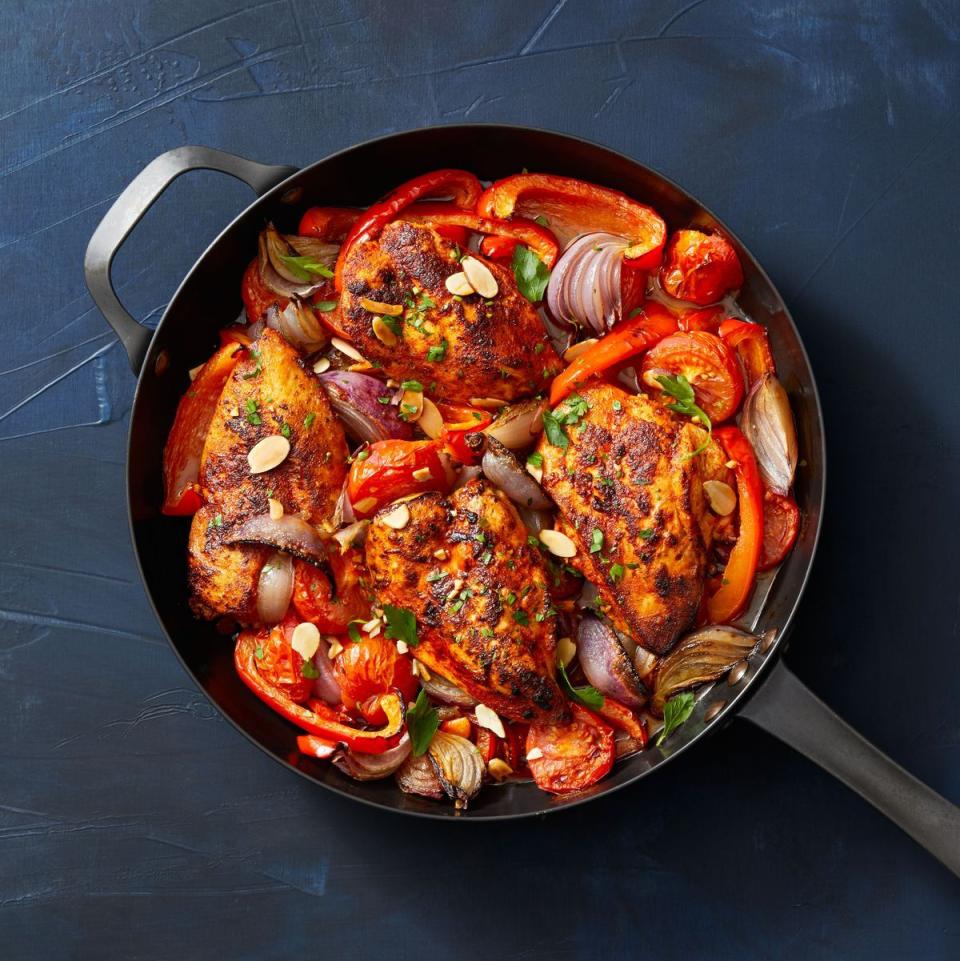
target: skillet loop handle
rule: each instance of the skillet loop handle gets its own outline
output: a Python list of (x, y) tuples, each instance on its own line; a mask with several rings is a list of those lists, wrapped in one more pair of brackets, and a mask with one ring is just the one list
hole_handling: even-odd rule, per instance
[(894, 822), (952, 871), (960, 877), (960, 809), (918, 780), (857, 733), (804, 685), (782, 662), (777, 662), (768, 678), (742, 710), (741, 715), (816, 763), (856, 792)]
[(145, 167), (117, 198), (92, 235), (85, 254), (84, 271), (88, 288), (95, 302), (123, 344), (135, 375), (140, 373), (153, 332), (136, 321), (123, 307), (112, 284), (111, 269), (115, 255), (133, 229), (173, 180), (185, 172), (202, 169), (216, 170), (246, 182), (259, 196), (297, 171), (295, 167), (266, 165), (214, 149), (197, 146), (183, 146), (162, 154)]

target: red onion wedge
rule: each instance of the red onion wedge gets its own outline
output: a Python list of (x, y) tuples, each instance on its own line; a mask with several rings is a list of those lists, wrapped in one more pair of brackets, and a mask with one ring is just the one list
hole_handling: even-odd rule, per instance
[(592, 615), (585, 615), (579, 625), (577, 635), (577, 648), (580, 665), (589, 683), (602, 693), (632, 708), (640, 708), (647, 702), (646, 690), (628, 656), (611, 628)]
[(514, 451), (523, 450), (531, 446), (543, 429), (543, 412), (548, 403), (544, 400), (533, 400), (520, 402), (505, 408), (500, 414), (483, 432), (488, 437), (494, 438), (507, 448)]
[(411, 439), (413, 435), (412, 425), (400, 419), (397, 405), (380, 403), (380, 398), (390, 397), (391, 393), (379, 379), (366, 374), (350, 371), (330, 370), (320, 375), (320, 380), (335, 411), (340, 418), (349, 434), (363, 442), (372, 442), (390, 439)]
[(547, 306), (552, 317), (561, 322), (573, 322), (588, 326), (596, 333), (603, 334), (622, 318), (621, 272), (624, 252), (628, 246), (627, 239), (608, 233), (596, 232), (578, 236), (568, 245), (552, 272), (547, 289)]
[(767, 486), (776, 493), (786, 496), (792, 484), (798, 457), (798, 445), (792, 413), (786, 392), (776, 376), (768, 372), (755, 384), (744, 403), (739, 419), (739, 425), (753, 448), (761, 475)]
[(404, 733), (403, 737), (397, 745), (381, 754), (358, 754), (342, 748), (332, 759), (332, 763), (347, 775), (357, 780), (363, 781), (383, 779), (397, 772), (410, 755), (412, 747), (411, 740), (408, 733)]
[(282, 620), (286, 613), (292, 596), (294, 584), (294, 577), (292, 557), (279, 551), (270, 556), (260, 572), (257, 594), (257, 609), (258, 619), (265, 624), (275, 624)]
[(314, 680), (314, 693), (320, 700), (332, 705), (340, 704), (342, 700), (341, 690), (335, 675), (332, 664), (329, 658), (329, 646), (326, 640), (321, 637), (319, 646), (312, 659), (318, 675)]
[(445, 678), (431, 671), (429, 681), (421, 674), (421, 685), (428, 695), (442, 703), (471, 708), (477, 703), (474, 698)]
[(285, 514), (278, 518), (273, 518), (268, 514), (252, 516), (223, 539), (226, 544), (246, 543), (266, 545), (314, 564), (322, 563), (327, 555), (325, 542), (316, 529), (297, 514)]
[(439, 800), (445, 796), (444, 788), (428, 756), (424, 754), (420, 756), (408, 756), (397, 772), (396, 782), (404, 793), (426, 797)]
[(275, 264), (283, 264), (281, 257), (301, 256), (271, 225), (258, 236), (258, 266), (263, 283), (273, 292), (284, 297), (307, 297), (326, 282), (326, 278), (320, 277), (306, 281), (294, 278), (287, 266), (282, 274), (277, 268)]
[(516, 504), (537, 510), (546, 510), (552, 508), (553, 504), (541, 487), (519, 462), (512, 452), (494, 438), (488, 436), (481, 464), (484, 475)]

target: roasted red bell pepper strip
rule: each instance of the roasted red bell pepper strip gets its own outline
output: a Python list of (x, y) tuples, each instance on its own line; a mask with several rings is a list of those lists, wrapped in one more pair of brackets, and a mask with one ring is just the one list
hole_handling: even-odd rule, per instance
[(329, 243), (341, 243), (364, 211), (354, 208), (330, 207), (314, 207), (308, 209), (302, 216), (298, 229), (298, 234), (302, 236), (314, 237)]
[(623, 731), (643, 746), (647, 745), (648, 733), (645, 723), (629, 708), (623, 704), (608, 697), (604, 697), (603, 705), (594, 710), (613, 727)]
[(181, 399), (163, 452), (163, 468), (165, 496), (161, 511), (168, 515), (191, 515), (197, 511), (203, 502), (196, 487), (199, 477), (199, 466), (204, 443), (221, 394), (227, 381), (244, 349), (235, 343), (227, 343), (216, 351), (203, 366)]
[(446, 226), (455, 225), (463, 227), (469, 231), (497, 238), (501, 243), (512, 238), (517, 243), (527, 245), (549, 269), (553, 266), (558, 256), (559, 246), (556, 238), (550, 230), (532, 221), (517, 217), (509, 221), (503, 221), (481, 216), (470, 211), (461, 210), (450, 204), (431, 204), (423, 203), (404, 210), (399, 218), (412, 223), (429, 225), (437, 229)]
[(493, 235), (483, 237), (479, 248), (481, 255), (489, 259), (502, 262), (508, 262), (512, 260), (518, 241), (514, 237)]
[(606, 231), (626, 238), (629, 244), (624, 256), (627, 265), (643, 270), (659, 267), (667, 234), (665, 222), (653, 209), (632, 199), (621, 192), (569, 177), (530, 173), (511, 176), (496, 182), (483, 193), (477, 206), (477, 212), (484, 216), (508, 220), (518, 215), (533, 219), (541, 217), (562, 242), (568, 242), (575, 235), (590, 231)]
[(337, 744), (323, 739), (314, 735), (300, 735), (296, 738), (298, 749), (302, 754), (323, 760), (331, 758), (338, 748)]
[(361, 730), (344, 723), (335, 710), (317, 701), (311, 709), (295, 703), (285, 692), (262, 677), (257, 668), (257, 635), (246, 630), (239, 635), (235, 651), (235, 666), (241, 679), (252, 692), (275, 711), (305, 731), (333, 743), (342, 744), (359, 753), (380, 754), (399, 743), (403, 733), (405, 708), (402, 698), (396, 691), (381, 695), (379, 703), (387, 718), (386, 726), (378, 730)]
[(342, 274), (346, 258), (354, 245), (376, 238), (387, 223), (396, 218), (399, 213), (417, 201), (451, 195), (453, 206), (466, 210), (473, 210), (482, 191), (482, 186), (474, 174), (467, 171), (455, 169), (440, 169), (409, 180), (393, 190), (381, 201), (373, 205), (358, 218), (342, 244), (335, 271), (335, 284), (338, 291), (342, 289)]
[(441, 439), (445, 447), (459, 463), (469, 465), (477, 464), (482, 456), (482, 449), (472, 447), (466, 439), (471, 435), (483, 430), (492, 423), (492, 416), (488, 411), (459, 404), (449, 404), (440, 402), (438, 407), (443, 417), (444, 423)]
[(234, 325), (226, 328), (221, 328), (218, 332), (221, 347), (232, 344), (232, 345), (249, 346), (253, 341), (242, 326), (238, 325)]
[(678, 325), (680, 330), (685, 332), (704, 331), (716, 334), (723, 319), (723, 310), (717, 306), (693, 310), (686, 310), (678, 316)]
[(764, 534), (763, 505), (763, 488), (751, 445), (737, 427), (726, 426), (713, 430), (713, 437), (722, 447), (727, 457), (735, 462), (739, 515), (739, 534), (723, 573), (721, 585), (707, 601), (707, 612), (711, 623), (727, 624), (744, 610), (749, 600), (758, 567)]
[(613, 330), (575, 360), (552, 381), (550, 399), (551, 405), (555, 405), (570, 393), (584, 385), (590, 378), (631, 357), (648, 349), (665, 337), (677, 330), (677, 320), (671, 312), (657, 302), (648, 302), (635, 317), (619, 323)]
[(719, 326), (718, 334), (727, 345), (736, 351), (744, 367), (749, 387), (751, 387), (767, 373), (775, 373), (775, 365), (766, 330), (763, 326), (733, 318), (727, 318)]

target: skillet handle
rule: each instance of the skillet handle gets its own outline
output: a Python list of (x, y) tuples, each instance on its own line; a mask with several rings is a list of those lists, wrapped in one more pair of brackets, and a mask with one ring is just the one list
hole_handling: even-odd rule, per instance
[(157, 157), (140, 172), (118, 197), (93, 233), (85, 254), (84, 269), (87, 285), (94, 300), (124, 346), (134, 373), (140, 372), (153, 332), (136, 321), (121, 304), (112, 283), (111, 268), (114, 257), (131, 231), (174, 179), (188, 171), (203, 169), (216, 170), (246, 182), (259, 196), (297, 171), (295, 167), (265, 165), (215, 149), (189, 145), (176, 148)]
[(960, 877), (960, 809), (915, 778), (856, 732), (805, 686), (781, 661), (775, 664), (767, 680), (747, 703), (740, 715), (795, 749), (846, 784), (894, 822), (952, 871)]

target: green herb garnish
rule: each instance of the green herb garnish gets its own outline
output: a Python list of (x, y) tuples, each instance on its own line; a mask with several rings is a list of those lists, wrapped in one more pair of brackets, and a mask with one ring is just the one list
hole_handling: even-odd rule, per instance
[(444, 337), (439, 345), (437, 345), (430, 347), (427, 353), (427, 360), (433, 362), (441, 362), (445, 359), (448, 345), (447, 341)]
[(309, 429), (315, 421), (316, 415), (314, 412), (309, 412), (304, 419), (303, 423), (305, 428)]
[(695, 707), (695, 699), (693, 693), (688, 691), (679, 694), (668, 700), (664, 706), (664, 725), (655, 744), (659, 747), (670, 734), (689, 719)]
[(330, 278), (334, 276), (333, 271), (321, 262), (309, 256), (303, 256), (278, 254), (278, 258), (299, 281), (309, 282), (316, 276)]
[(575, 687), (570, 681), (564, 666), (558, 662), (558, 674), (562, 687), (571, 698), (587, 707), (594, 709), (601, 709), (604, 704), (604, 696), (592, 686), (587, 685)]
[(416, 392), (423, 392), (424, 389), (422, 383), (416, 380), (404, 380), (401, 384), (401, 388), (404, 390), (408, 390)]
[(563, 426), (556, 416), (552, 412), (545, 410), (542, 414), (545, 433), (548, 440), (554, 446), (566, 449), (569, 444), (569, 439)]
[(313, 304), (314, 309), (321, 312), (328, 312), (333, 310), (338, 306), (338, 301), (332, 300), (320, 301)]
[(699, 420), (708, 433), (706, 441), (696, 450), (683, 456), (685, 461), (704, 451), (711, 441), (712, 433), (712, 425), (708, 415), (695, 403), (695, 393), (687, 378), (683, 374), (678, 375), (660, 375), (656, 378), (665, 392), (675, 399), (675, 402), (667, 405), (668, 409), (681, 414), (689, 416), (695, 421)]
[(543, 461), (543, 457), (541, 453), (537, 452), (530, 453), (526, 459), (527, 465), (537, 468), (542, 467)]
[(413, 707), (408, 709), (406, 713), (406, 720), (414, 756), (421, 756), (426, 752), (434, 735), (438, 729), (440, 721), (438, 712), (434, 709), (427, 698), (425, 691), (421, 688)]
[(603, 549), (604, 537), (603, 531), (597, 528), (592, 531), (590, 548), (589, 549), (590, 553), (598, 553)]
[(514, 622), (524, 626), (529, 625), (529, 616), (525, 610), (517, 609), (512, 614)]
[(311, 679), (315, 679), (319, 676), (319, 672), (312, 660), (308, 659), (303, 662), (301, 669), (301, 673), (304, 678)]
[(415, 615), (410, 610), (387, 604), (382, 608), (387, 621), (385, 633), (386, 637), (403, 641), (410, 647), (415, 647), (419, 642)]
[(524, 245), (516, 245), (512, 261), (513, 272), (517, 282), (518, 288), (525, 298), (534, 303), (542, 300), (550, 278), (550, 271), (535, 253)]
[(360, 622), (356, 621), (352, 621), (348, 624), (347, 633), (351, 641), (356, 642), (360, 642), (362, 638), (359, 627)]
[(609, 574), (611, 581), (615, 582), (621, 580), (625, 573), (625, 568), (619, 563), (615, 563), (610, 566)]

